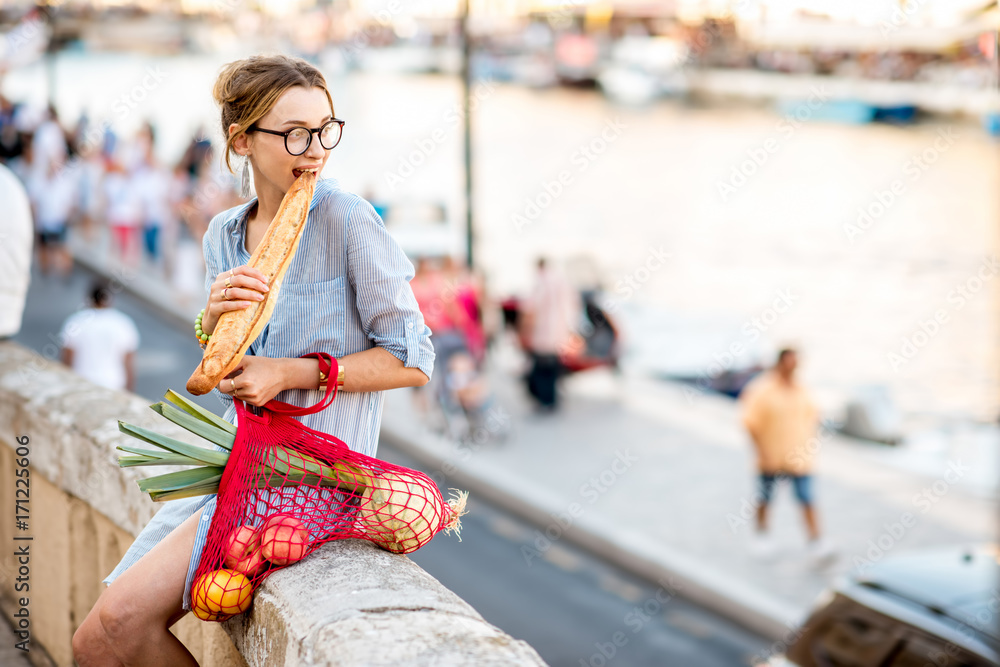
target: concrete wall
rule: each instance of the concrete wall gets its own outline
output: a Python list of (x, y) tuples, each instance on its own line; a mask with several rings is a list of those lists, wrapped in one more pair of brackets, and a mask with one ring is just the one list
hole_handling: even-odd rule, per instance
[[(33, 662), (45, 664), (45, 653), (56, 666), (72, 665), (71, 636), (105, 586), (100, 581), (114, 568), (136, 535), (159, 507), (134, 485), (141, 475), (159, 474), (163, 468), (118, 468), (116, 445), (136, 442), (118, 431), (117, 420), (152, 428), (192, 443), (196, 439), (147, 409), (148, 402), (135, 396), (94, 387), (63, 368), (11, 342), (0, 342), (0, 575), (0, 594), (8, 617), (19, 608), (18, 597), (27, 596)], [(389, 554), (366, 542), (349, 540), (327, 544), (305, 561), (269, 577), (258, 591), (251, 612), (222, 624), (200, 622), (189, 614), (172, 629), (204, 666), (349, 665), (436, 665), (545, 664), (527, 644), (514, 640), (483, 620), (478, 613), (405, 557)], [(20, 467), (17, 439), (27, 437), (30, 502), (26, 529), (15, 525), (16, 474)], [(16, 591), (18, 568), (14, 549), (27, 544), (30, 555), (30, 591)]]

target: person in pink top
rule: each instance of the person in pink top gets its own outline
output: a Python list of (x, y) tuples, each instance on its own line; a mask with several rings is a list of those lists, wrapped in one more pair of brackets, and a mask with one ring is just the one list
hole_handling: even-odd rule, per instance
[(538, 271), (533, 291), (523, 305), (519, 322), (521, 334), (532, 361), (532, 367), (527, 377), (528, 391), (543, 411), (554, 411), (558, 406), (557, 382), (564, 370), (559, 356), (579, 339), (575, 329), (581, 314), (581, 301), (566, 279), (544, 259), (540, 258), (537, 263)]
[(112, 161), (104, 180), (104, 192), (106, 199), (106, 213), (108, 224), (111, 230), (122, 260), (130, 264), (138, 263), (140, 250), (139, 243), (139, 235), (142, 222), (142, 202), (133, 175), (127, 172), (120, 162)]

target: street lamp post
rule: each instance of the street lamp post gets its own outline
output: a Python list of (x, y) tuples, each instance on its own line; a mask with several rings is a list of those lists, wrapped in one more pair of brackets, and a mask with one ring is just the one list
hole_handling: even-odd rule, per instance
[(470, 270), (474, 267), (473, 189), (472, 157), (471, 136), (471, 111), (470, 107), (471, 79), (470, 57), (471, 49), (468, 26), (469, 10), (469, 0), (461, 0), (460, 26), (462, 43), (462, 94), (463, 116), (464, 150), (465, 191), (466, 213), (466, 254), (467, 264)]

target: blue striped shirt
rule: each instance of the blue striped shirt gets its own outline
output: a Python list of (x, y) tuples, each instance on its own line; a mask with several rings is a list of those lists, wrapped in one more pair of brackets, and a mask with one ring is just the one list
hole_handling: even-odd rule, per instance
[[(327, 352), (338, 358), (379, 346), (400, 359), (406, 367), (421, 369), (430, 379), (435, 355), (430, 340), (431, 331), (425, 324), (409, 284), (414, 274), (413, 266), (390, 235), (372, 206), (360, 196), (341, 190), (335, 178), (318, 181), (300, 244), (284, 277), (270, 321), (246, 354), (274, 358), (294, 358), (310, 352)], [(330, 407), (319, 413), (298, 418), (305, 426), (337, 436), (356, 451), (375, 457), (385, 392), (340, 392)], [(189, 589), (205, 542), (215, 506), (215, 495), (168, 502), (146, 526), (105, 583), (110, 583), (185, 519), (204, 507), (192, 552), (184, 594), (184, 607), (190, 609)], [(218, 214), (211, 222), (203, 240), (207, 293), (218, 274), (248, 263), (251, 257), (245, 246), (246, 217), (255, 200)], [(323, 397), (319, 391), (294, 389), (280, 392), (276, 399), (300, 406), (314, 405)], [(235, 424), (236, 413), (231, 396), (212, 390), (225, 407), (224, 418)]]

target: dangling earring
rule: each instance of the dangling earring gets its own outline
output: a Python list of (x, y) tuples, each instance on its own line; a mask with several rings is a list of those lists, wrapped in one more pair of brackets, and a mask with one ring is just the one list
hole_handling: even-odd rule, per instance
[(249, 155), (244, 157), (241, 179), (241, 186), (240, 193), (242, 198), (247, 199), (250, 197), (250, 168)]

